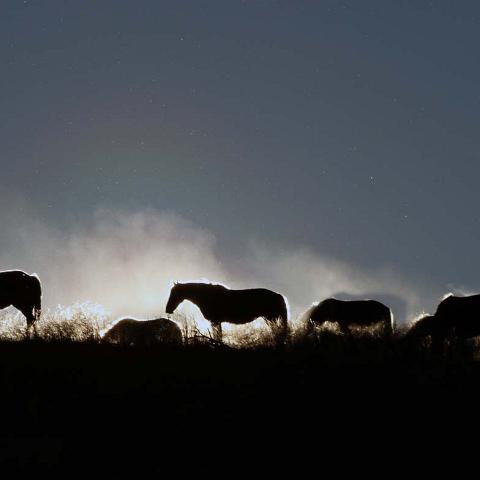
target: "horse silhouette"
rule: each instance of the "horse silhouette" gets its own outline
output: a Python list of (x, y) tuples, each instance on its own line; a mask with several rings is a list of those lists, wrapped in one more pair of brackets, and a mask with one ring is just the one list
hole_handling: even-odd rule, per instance
[(422, 337), (430, 336), (435, 332), (436, 328), (435, 324), (436, 322), (436, 317), (433, 315), (425, 315), (421, 317), (411, 326), (406, 334), (407, 338)]
[(441, 352), (444, 347), (446, 338), (449, 338), (455, 341), (463, 341), (475, 337), (480, 336), (480, 295), (476, 295), (460, 297), (450, 294), (443, 299), (439, 304), (434, 315), (427, 315), (419, 319), (410, 329), (407, 333), (406, 338), (421, 338), (430, 337), (433, 351)]
[(151, 346), (160, 344), (172, 346), (182, 344), (182, 335), (181, 330), (177, 323), (168, 319), (164, 318), (148, 320), (141, 320), (130, 318), (124, 318), (120, 320), (105, 333), (102, 338), (102, 342), (112, 343), (129, 346)]
[(349, 328), (353, 326), (370, 327), (378, 324), (382, 324), (384, 328), (384, 332), (386, 336), (392, 336), (394, 327), (393, 316), (390, 308), (379, 302), (374, 300), (357, 300), (347, 301), (334, 298), (328, 298), (312, 308), (309, 313), (309, 322), (311, 326), (320, 326), (327, 322), (336, 323), (343, 333), (349, 333)]
[(288, 331), (288, 311), (285, 299), (281, 294), (262, 288), (234, 290), (221, 285), (200, 283), (176, 283), (171, 290), (166, 309), (167, 314), (172, 314), (181, 302), (187, 300), (197, 305), (206, 320), (211, 323), (214, 339), (222, 341), (222, 323), (226, 322), (238, 325), (251, 322), (258, 318), (263, 318), (274, 331), (276, 327), (280, 327), (278, 340), (285, 341)]
[(386, 305), (388, 305), (394, 317), (396, 323), (402, 323), (407, 320), (408, 312), (408, 304), (405, 299), (397, 295), (379, 290), (373, 290), (369, 291), (362, 292), (361, 299), (358, 294), (353, 294), (343, 291), (336, 292), (331, 296), (334, 298), (350, 301), (368, 299), (375, 299)]
[(32, 328), (36, 335), (36, 328), (35, 323), (39, 318), (41, 311), (41, 301), (42, 293), (40, 279), (35, 275), (31, 275), (19, 270), (12, 270), (0, 272), (0, 309), (12, 306), (19, 310), (25, 316), (27, 324), (26, 335), (29, 336)]

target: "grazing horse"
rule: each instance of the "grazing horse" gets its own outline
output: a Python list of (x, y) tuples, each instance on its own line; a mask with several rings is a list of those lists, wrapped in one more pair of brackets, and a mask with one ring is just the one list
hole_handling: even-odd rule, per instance
[(29, 337), (32, 327), (36, 335), (35, 321), (39, 318), (41, 311), (41, 300), (42, 294), (40, 280), (36, 275), (30, 275), (22, 271), (15, 270), (0, 272), (0, 309), (12, 306), (16, 308), (25, 316), (27, 323), (26, 333)]
[(168, 319), (164, 318), (149, 320), (139, 320), (131, 318), (125, 318), (120, 320), (105, 333), (102, 338), (103, 342), (120, 344), (130, 346), (150, 346), (159, 344), (164, 345), (182, 345), (182, 335), (181, 330), (177, 323)]
[(234, 290), (221, 285), (200, 283), (175, 283), (171, 290), (166, 309), (167, 314), (172, 314), (181, 302), (187, 300), (197, 305), (206, 320), (210, 321), (215, 339), (222, 340), (222, 323), (225, 322), (239, 325), (251, 322), (258, 318), (262, 317), (273, 330), (277, 324), (281, 328), (279, 340), (285, 341), (288, 330), (288, 312), (285, 298), (280, 294), (267, 289), (259, 288), (254, 289)]
[(418, 338), (430, 336), (432, 343), (432, 349), (439, 352), (443, 350), (445, 340), (449, 337), (453, 339), (463, 341), (469, 338), (480, 336), (480, 295), (476, 295), (461, 297), (450, 294), (440, 302), (434, 315), (428, 315), (418, 320), (411, 328), (407, 334), (407, 338)]
[(406, 334), (406, 338), (416, 338), (430, 336), (435, 330), (436, 317), (433, 315), (426, 315), (421, 317), (411, 326)]
[(384, 328), (384, 332), (386, 336), (392, 336), (394, 324), (392, 312), (386, 305), (374, 300), (363, 300), (345, 301), (334, 298), (328, 298), (312, 308), (309, 314), (309, 321), (311, 326), (318, 325), (323, 325), (326, 321), (337, 323), (343, 333), (349, 333), (349, 327), (355, 325), (365, 327), (372, 326), (378, 324), (383, 324)]

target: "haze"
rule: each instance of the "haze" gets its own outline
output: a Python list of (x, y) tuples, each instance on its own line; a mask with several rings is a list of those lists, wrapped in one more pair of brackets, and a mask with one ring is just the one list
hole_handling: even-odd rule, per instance
[(478, 203), (480, 67), (478, 56), (480, 7), (474, 2), (366, 2), (110, 1), (97, 2), (2, 2), (0, 21), (2, 72), (0, 79), (1, 210), (0, 267), (36, 271), (44, 281), (46, 305), (92, 299), (121, 314), (162, 312), (170, 281), (203, 278), (225, 282), (234, 287), (265, 286), (284, 292), (297, 312), (325, 296), (335, 294), (394, 296), (406, 315), (432, 308), (444, 292), (479, 292), (477, 251), (480, 228), (476, 207)]

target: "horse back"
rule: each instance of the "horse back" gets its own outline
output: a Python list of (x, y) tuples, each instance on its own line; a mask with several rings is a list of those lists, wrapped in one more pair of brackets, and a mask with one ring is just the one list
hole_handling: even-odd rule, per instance
[(230, 290), (230, 295), (232, 302), (238, 310), (239, 312), (243, 312), (246, 314), (249, 312), (259, 312), (259, 316), (276, 317), (287, 318), (287, 307), (285, 299), (281, 294), (262, 288), (255, 289), (235, 290)]
[(147, 345), (151, 344), (164, 343), (178, 344), (182, 342), (182, 335), (180, 327), (173, 321), (164, 318), (148, 320), (140, 320), (129, 318), (125, 318), (120, 320), (107, 331), (103, 338), (106, 341), (112, 341), (124, 344)]
[(158, 335), (160, 339), (162, 338), (174, 341), (182, 341), (182, 333), (180, 328), (178, 324), (170, 319), (164, 318), (148, 320), (142, 322), (144, 328), (151, 332), (155, 335)]
[(450, 296), (444, 299), (438, 306), (435, 315), (439, 318), (450, 319), (450, 321), (461, 321), (470, 318), (477, 318), (480, 313), (480, 295), (473, 295), (464, 297)]
[(338, 306), (339, 312), (339, 319), (348, 322), (355, 323), (361, 325), (366, 325), (391, 320), (391, 310), (385, 305), (375, 300), (364, 300), (342, 301), (339, 300)]

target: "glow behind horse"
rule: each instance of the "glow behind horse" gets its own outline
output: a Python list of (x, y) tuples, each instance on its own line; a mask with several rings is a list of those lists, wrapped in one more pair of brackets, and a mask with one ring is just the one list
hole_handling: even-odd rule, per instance
[(205, 319), (210, 321), (215, 339), (222, 340), (222, 322), (239, 325), (248, 323), (262, 317), (271, 328), (280, 327), (280, 340), (284, 341), (288, 332), (288, 311), (285, 299), (281, 294), (262, 288), (238, 290), (229, 289), (221, 285), (198, 283), (176, 283), (171, 290), (166, 309), (167, 314), (172, 314), (181, 302), (187, 300), (197, 305)]

